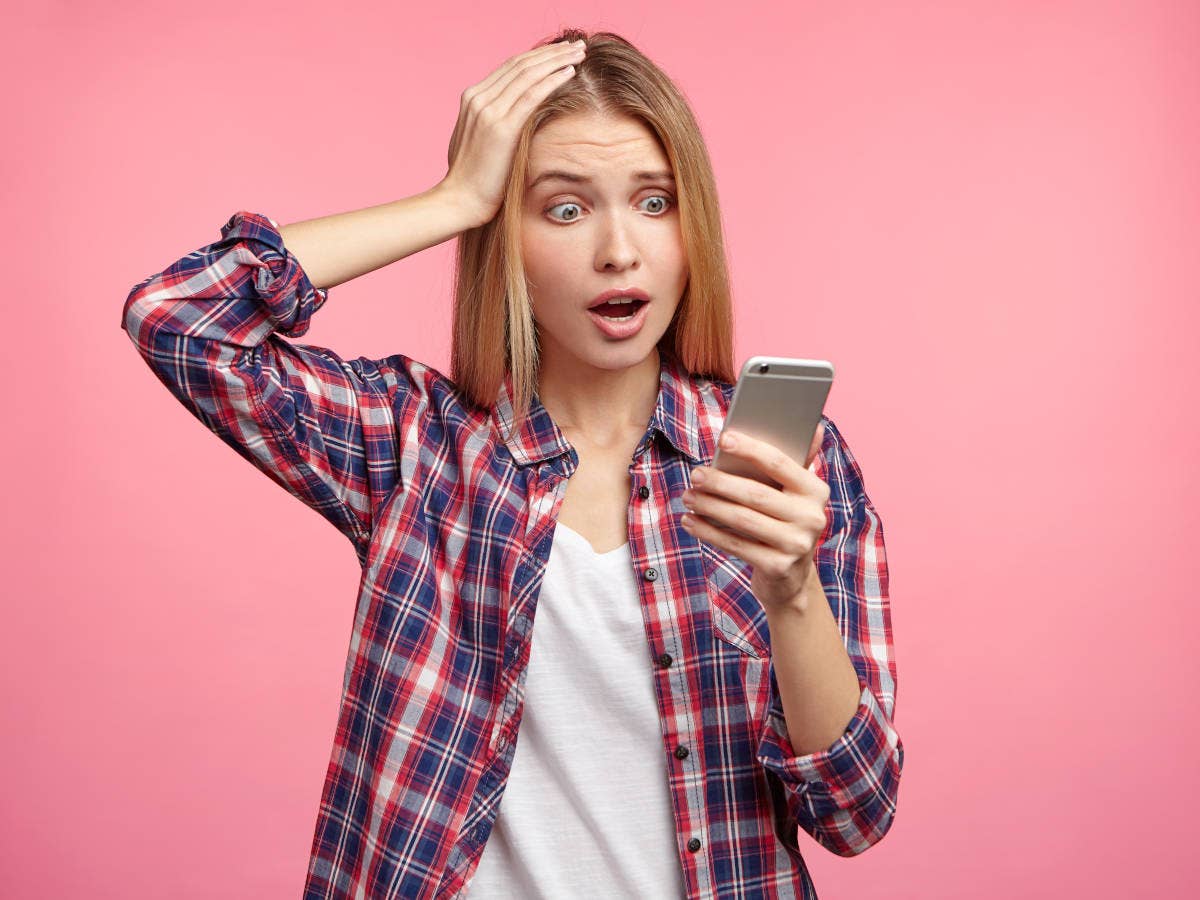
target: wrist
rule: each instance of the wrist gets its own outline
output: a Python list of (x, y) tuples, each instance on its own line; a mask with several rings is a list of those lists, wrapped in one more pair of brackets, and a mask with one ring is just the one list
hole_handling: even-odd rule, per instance
[(463, 225), (460, 232), (480, 227), (490, 221), (494, 214), (487, 216), (475, 196), (447, 177), (437, 184), (428, 193), (448, 207)]
[(820, 612), (823, 607), (827, 608), (827, 602), (815, 563), (811, 559), (807, 566), (805, 579), (799, 590), (789, 598), (771, 604), (766, 609), (768, 619), (775, 617), (795, 618), (799, 617), (808, 618)]

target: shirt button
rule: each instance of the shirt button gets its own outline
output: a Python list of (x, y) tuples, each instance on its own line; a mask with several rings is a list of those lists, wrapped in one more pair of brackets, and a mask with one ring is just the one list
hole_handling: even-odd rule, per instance
[(692, 838), (687, 844), (687, 848), (689, 851), (694, 853), (700, 849), (701, 844), (700, 840), (696, 838)]
[(689, 750), (684, 746), (680, 745), (675, 749), (674, 754), (677, 758), (681, 759), (685, 759), (689, 754)]
[(648, 499), (650, 492), (648, 486), (643, 485), (638, 488), (638, 494), (641, 499)]
[(668, 667), (673, 663), (673, 658), (669, 654), (663, 653), (658, 658), (659, 665), (664, 668)]
[(644, 576), (645, 580), (650, 581), (655, 581), (658, 577), (658, 573), (656, 569), (652, 567), (645, 569)]

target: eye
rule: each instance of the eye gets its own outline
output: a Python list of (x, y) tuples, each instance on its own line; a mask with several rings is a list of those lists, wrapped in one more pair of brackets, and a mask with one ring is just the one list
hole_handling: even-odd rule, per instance
[(660, 211), (665, 212), (674, 202), (674, 198), (669, 195), (659, 194), (646, 197), (644, 201), (653, 200), (663, 201), (663, 205)]
[[(581, 213), (568, 214), (564, 213), (562, 218), (553, 215), (552, 211), (561, 207), (573, 207), (577, 210), (581, 209), (580, 204), (573, 201), (567, 201), (549, 206), (545, 211), (555, 221), (564, 222), (574, 221)], [(661, 204), (657, 209), (649, 211), (658, 213), (655, 217), (659, 217), (667, 211), (675, 202), (673, 196), (666, 194), (656, 194), (645, 198), (640, 202), (657, 201)]]
[[(552, 205), (545, 211), (548, 213), (560, 207), (572, 207), (579, 208), (579, 204), (570, 201)], [(558, 221), (572, 221), (576, 218), (578, 218), (578, 212), (577, 214), (568, 218), (558, 219), (553, 216)]]

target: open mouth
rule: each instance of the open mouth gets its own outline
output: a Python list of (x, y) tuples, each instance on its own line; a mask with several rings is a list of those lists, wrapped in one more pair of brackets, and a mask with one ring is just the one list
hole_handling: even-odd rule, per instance
[(608, 302), (590, 308), (590, 311), (608, 319), (619, 321), (631, 320), (646, 302), (635, 298), (627, 301)]

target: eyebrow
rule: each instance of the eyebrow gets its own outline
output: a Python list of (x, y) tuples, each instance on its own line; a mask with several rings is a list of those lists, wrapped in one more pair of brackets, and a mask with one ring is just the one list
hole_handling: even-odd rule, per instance
[[(584, 175), (558, 170), (549, 170), (539, 175), (528, 185), (527, 189), (531, 190), (542, 182), (550, 180), (559, 180), (574, 183), (591, 183), (591, 179)], [(632, 179), (639, 181), (669, 181), (674, 183), (675, 179), (672, 173), (668, 171), (641, 171), (633, 174)]]

